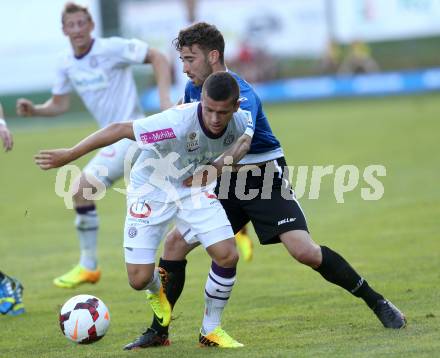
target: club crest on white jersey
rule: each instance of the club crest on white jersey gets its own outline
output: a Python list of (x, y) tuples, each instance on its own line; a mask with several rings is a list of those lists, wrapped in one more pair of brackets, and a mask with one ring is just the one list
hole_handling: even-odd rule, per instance
[(188, 152), (193, 152), (199, 149), (200, 147), (199, 140), (200, 132), (198, 131), (193, 131), (187, 135), (187, 139), (186, 146)]

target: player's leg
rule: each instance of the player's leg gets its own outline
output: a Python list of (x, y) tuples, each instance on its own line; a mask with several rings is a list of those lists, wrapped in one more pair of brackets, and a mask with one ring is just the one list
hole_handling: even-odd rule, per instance
[[(166, 298), (159, 270), (155, 268), (155, 259), (156, 249), (151, 249), (129, 248), (125, 247), (125, 255), (126, 265), (129, 283), (132, 288), (139, 291), (145, 291), (147, 299), (155, 315), (162, 324), (168, 326), (171, 318), (171, 307)], [(125, 346), (123, 350), (130, 350), (155, 346), (169, 345), (168, 335), (160, 335), (155, 331), (149, 329), (133, 341)]]
[[(165, 270), (168, 274), (167, 296), (173, 308), (180, 296), (184, 286), (185, 280), (186, 257), (188, 253), (196, 247), (198, 243), (188, 244), (181, 233), (174, 228), (167, 236), (164, 245), (164, 251), (160, 259), (159, 266)], [(242, 209), (240, 201), (233, 194), (234, 185), (228, 187), (230, 199), (219, 200), (227, 215), (228, 219), (231, 224), (234, 233), (238, 233), (249, 221), (249, 218)], [(156, 327), (160, 329), (156, 323), (154, 317), (152, 327)], [(218, 195), (219, 186), (218, 184), (215, 191)], [(166, 332), (162, 330), (163, 333), (168, 333)]]
[[(200, 243), (187, 243), (180, 232), (174, 228), (167, 235), (164, 245), (164, 251), (159, 262), (159, 267), (163, 269), (167, 276), (166, 292), (168, 300), (173, 309), (184, 288), (186, 271), (186, 256)], [(249, 220), (240, 207), (239, 203), (232, 200), (221, 200), (221, 203), (231, 223), (234, 233), (239, 231)], [(169, 327), (163, 327), (154, 315), (151, 327), (159, 336), (168, 335)], [(187, 230), (182, 229), (184, 233)]]
[(72, 197), (76, 213), (75, 222), (75, 226), (80, 248), (80, 257), (79, 262), (74, 268), (63, 275), (55, 278), (53, 282), (57, 287), (66, 288), (72, 288), (83, 283), (96, 283), (100, 278), (101, 273), (97, 266), (97, 257), (96, 252), (99, 221), (94, 200), (88, 200), (84, 192), (96, 190), (92, 184), (88, 181), (85, 173), (82, 173), (79, 177), (75, 179), (73, 186), (74, 190)]
[(241, 201), (236, 196), (235, 190), (237, 185), (237, 179), (238, 175), (237, 172), (232, 172), (230, 180), (228, 183), (228, 188), (221, 187), (221, 181), (218, 182), (215, 190), (220, 199), (221, 203), (225, 210), (234, 231), (236, 242), (241, 258), (248, 262), (252, 260), (253, 254), (253, 244), (251, 239), (248, 234), (247, 225), (249, 219), (241, 208)]
[(308, 232), (299, 230), (293, 230), (280, 235), (281, 240), (291, 255), (298, 261), (314, 269), (321, 274), (324, 279), (345, 289), (353, 295), (357, 297), (362, 298), (365, 302), (373, 311), (386, 328), (402, 328), (407, 324), (404, 316), (392, 303), (388, 301), (379, 293), (369, 286), (368, 282), (362, 277), (355, 270), (340, 254), (325, 246), (320, 246), (313, 242)]
[[(166, 297), (165, 291), (166, 283), (159, 269), (155, 269), (155, 259), (158, 246), (168, 227), (169, 218), (174, 213), (165, 211), (165, 217), (155, 217), (154, 213), (162, 212), (162, 210), (149, 201), (149, 207), (151, 210), (151, 216), (139, 217), (146, 200), (133, 200), (128, 199), (128, 207), (124, 233), (124, 248), (126, 265), (130, 286), (136, 290), (145, 291), (147, 300), (159, 322), (161, 326), (168, 326), (171, 319), (171, 306)], [(124, 347), (124, 350), (129, 350), (160, 345), (169, 345), (168, 336), (156, 334), (156, 332), (149, 329), (140, 336)]]
[[(281, 240), (291, 255), (299, 262), (309, 266), (317, 271), (328, 281), (345, 289), (354, 295), (363, 299), (374, 312), (386, 328), (402, 328), (406, 322), (402, 313), (381, 295), (372, 289), (368, 284), (348, 263), (342, 256), (327, 247), (318, 245), (314, 242), (309, 234), (305, 216), (299, 204), (294, 197), (293, 192), (286, 196), (290, 187), (287, 181), (281, 181), (275, 176), (271, 189), (271, 196), (269, 200), (259, 199), (249, 201), (243, 205), (253, 224), (260, 241), (263, 244), (277, 243)], [(285, 164), (284, 158), (279, 158), (276, 163), (280, 168), (284, 168)]]
[(72, 197), (76, 213), (75, 226), (80, 246), (80, 256), (79, 263), (71, 270), (59, 277), (55, 278), (54, 283), (56, 286), (64, 288), (72, 288), (83, 283), (95, 283), (99, 281), (101, 275), (101, 271), (98, 267), (97, 252), (97, 239), (99, 227), (99, 219), (94, 198), (99, 197), (100, 193), (105, 192), (113, 183), (124, 175), (124, 169), (129, 170), (132, 160), (137, 157), (138, 152), (132, 149), (133, 142), (129, 140), (124, 140), (102, 149), (98, 153), (87, 165), (80, 176), (76, 178), (72, 186)]
[[(154, 261), (156, 252), (158, 250), (148, 249), (143, 249), (133, 248), (130, 250), (126, 247), (126, 264), (129, 283), (132, 288), (139, 291), (145, 291), (147, 299), (155, 314), (163, 325), (168, 326), (171, 318), (171, 307), (166, 297), (162, 283), (160, 271), (156, 269)], [(145, 262), (153, 260), (153, 263), (130, 263), (129, 261)]]
[[(187, 244), (180, 233), (174, 228), (167, 236), (164, 247), (164, 253), (159, 262), (158, 268), (161, 276), (167, 299), (171, 306), (172, 311), (184, 287), (186, 270), (185, 270), (187, 262), (185, 258), (190, 251), (199, 244)], [(149, 346), (168, 345), (169, 325), (165, 325), (162, 319), (154, 313), (151, 325), (145, 333), (145, 341), (151, 342)]]
[(221, 204), (215, 197), (206, 193), (201, 194), (184, 200), (176, 218), (176, 228), (183, 234), (183, 238), (190, 244), (200, 242), (212, 259), (212, 263), (205, 286), (205, 307), (203, 320), (199, 338), (200, 345), (236, 348), (243, 346), (227, 334), (221, 327), (221, 317), (231, 294), (235, 281), (237, 263), (239, 258), (231, 225)]
[[(236, 247), (234, 238), (224, 240), (220, 241), (206, 247), (207, 252), (213, 260), (210, 269), (205, 286), (205, 307), (203, 320), (199, 338), (199, 343), (203, 346), (216, 346), (224, 348), (237, 348), (243, 346), (224, 331), (221, 326), (221, 318), (232, 292), (236, 277), (236, 268), (239, 257)], [(221, 237), (225, 235), (226, 228), (221, 228), (204, 235), (200, 240), (205, 240), (204, 247), (211, 237)]]
[(322, 275), (328, 281), (345, 289), (357, 297), (362, 298), (378, 317), (386, 328), (402, 328), (405, 324), (405, 319), (402, 313), (381, 295), (372, 289), (364, 278), (357, 273), (342, 256), (327, 247), (317, 245), (312, 239), (308, 231), (306, 220), (297, 200), (285, 200), (274, 189), (271, 200), (261, 200), (250, 206), (252, 221), (260, 241), (264, 244), (282, 242), (292, 257), (301, 263), (311, 267)]
[[(186, 272), (186, 256), (193, 249), (199, 245), (199, 243), (188, 244), (178, 230), (174, 227), (168, 234), (165, 241), (163, 254), (159, 261), (159, 267), (166, 283), (165, 290), (167, 298), (172, 308), (173, 309), (183, 290)], [(150, 328), (155, 332), (158, 337), (168, 336), (169, 326), (164, 326), (155, 314)]]

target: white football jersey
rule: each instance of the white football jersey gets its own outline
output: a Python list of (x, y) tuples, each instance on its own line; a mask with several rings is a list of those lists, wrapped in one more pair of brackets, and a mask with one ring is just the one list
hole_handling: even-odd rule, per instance
[(69, 94), (75, 88), (87, 108), (97, 121), (101, 128), (111, 123), (137, 119), (144, 117), (140, 104), (135, 83), (130, 65), (143, 63), (148, 51), (148, 45), (140, 40), (134, 39), (129, 40), (116, 37), (106, 39), (100, 38), (95, 39), (89, 52), (77, 58), (71, 50), (61, 56), (56, 74), (55, 84), (52, 89), (52, 94), (57, 95)]
[[(176, 201), (195, 193), (198, 189), (183, 187), (183, 180), (192, 175), (196, 168), (212, 162), (233, 145), (244, 132), (252, 138), (254, 132), (253, 123), (250, 112), (239, 109), (228, 124), (224, 131), (214, 136), (204, 125), (202, 117), (202, 108), (199, 102), (181, 105), (151, 116), (135, 121), (133, 125), (136, 141), (141, 149), (141, 153), (132, 169), (128, 194), (134, 196), (146, 196), (151, 200), (166, 203)], [(201, 188), (202, 192), (210, 188)]]

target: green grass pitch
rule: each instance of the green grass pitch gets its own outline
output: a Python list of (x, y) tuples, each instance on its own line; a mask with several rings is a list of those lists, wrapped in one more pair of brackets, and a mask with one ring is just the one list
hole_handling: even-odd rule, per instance
[[(122, 232), (125, 214), (125, 201), (123, 195), (112, 190), (98, 204), (101, 221), (99, 240), (99, 257), (103, 275), (100, 283), (71, 290), (56, 289), (51, 279), (70, 268), (78, 260), (78, 245), (73, 228), (74, 212), (64, 209), (63, 201), (54, 192), (55, 171), (42, 172), (33, 163), (33, 156), (39, 149), (70, 146), (96, 128), (86, 115), (66, 115), (59, 119), (11, 120), (10, 126), (15, 136), (15, 149), (9, 154), (0, 153), (0, 269), (24, 282), (26, 314), (17, 318), (0, 316), (0, 357), (121, 357), (133, 355), (163, 357), (307, 357), (369, 357), (384, 356), (407, 357), (436, 357), (440, 349), (439, 325), (440, 321), (440, 157), (439, 153), (440, 113), (440, 94), (380, 99), (345, 100), (265, 106), (274, 131), (283, 144), (289, 166), (333, 165), (337, 168), (345, 164), (356, 165), (361, 171), (372, 163), (386, 166), (387, 175), (381, 179), (385, 189), (383, 198), (377, 201), (362, 201), (361, 189), (365, 184), (362, 178), (358, 187), (344, 196), (345, 204), (337, 204), (333, 192), (334, 175), (323, 177), (319, 200), (308, 199), (309, 179), (302, 202), (314, 240), (340, 252), (377, 289), (404, 311), (408, 319), (408, 327), (401, 331), (385, 330), (363, 302), (337, 287), (330, 285), (311, 269), (294, 262), (280, 244), (262, 248), (255, 242), (254, 262), (239, 262), (237, 283), (223, 318), (223, 327), (246, 346), (241, 350), (198, 349), (197, 338), (203, 312), (203, 289), (210, 260), (200, 247), (190, 255), (184, 292), (175, 310), (171, 333), (172, 346), (134, 353), (121, 351), (123, 345), (135, 338), (150, 322), (152, 314), (142, 294), (129, 288), (123, 259)], [(81, 293), (93, 294), (104, 300), (111, 312), (111, 326), (105, 338), (90, 346), (75, 345), (62, 336), (58, 324), (58, 310), (67, 299)]]

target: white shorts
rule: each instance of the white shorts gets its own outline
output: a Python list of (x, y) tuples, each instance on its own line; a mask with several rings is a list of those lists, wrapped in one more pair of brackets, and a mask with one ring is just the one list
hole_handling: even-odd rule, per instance
[[(134, 255), (135, 249), (152, 249), (157, 250), (162, 239), (164, 238), (171, 223), (175, 224), (177, 229), (189, 244), (199, 242), (206, 248), (218, 242), (234, 237), (230, 223), (222, 206), (218, 200), (210, 193), (204, 192), (199, 194), (195, 204), (194, 200), (190, 196), (181, 200), (180, 205), (173, 203), (164, 203), (148, 201), (148, 195), (138, 198), (127, 197), (127, 212), (124, 233), (124, 248)], [(128, 257), (126, 255), (126, 262), (133, 263), (152, 263), (150, 262), (140, 262), (136, 257), (136, 262), (131, 262), (127, 261)]]
[(128, 182), (130, 172), (132, 165), (139, 155), (140, 154), (140, 150), (136, 142), (128, 139), (123, 139), (109, 146), (102, 148), (90, 161), (84, 168), (83, 172), (92, 175), (104, 183), (107, 188), (111, 186), (114, 182), (124, 176), (125, 176), (127, 184)]
[(125, 262), (131, 264), (154, 264), (155, 262), (156, 255), (157, 249), (152, 249), (132, 248), (124, 248)]

